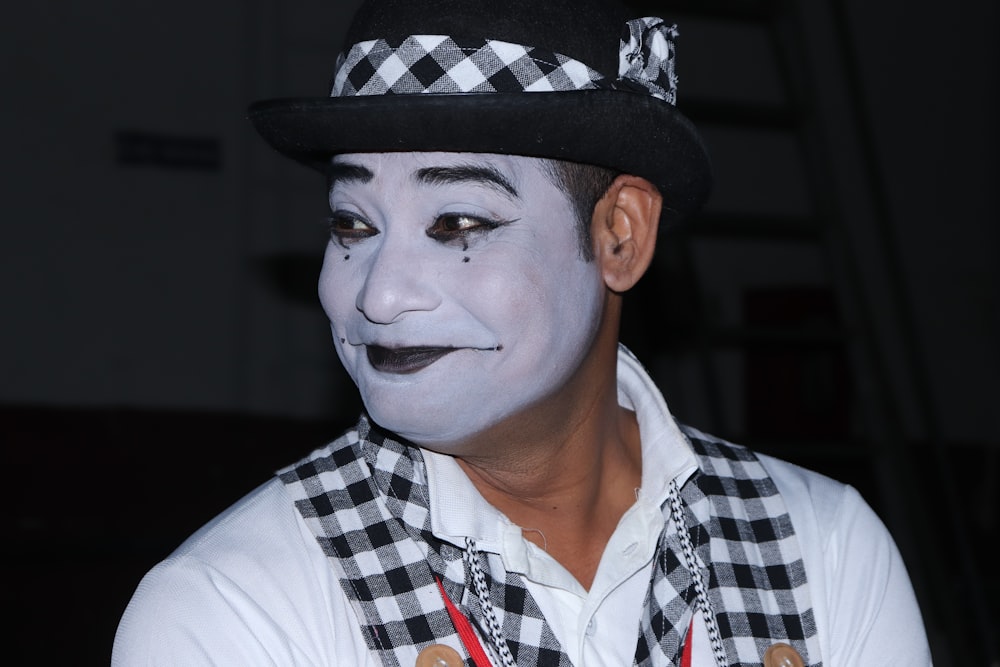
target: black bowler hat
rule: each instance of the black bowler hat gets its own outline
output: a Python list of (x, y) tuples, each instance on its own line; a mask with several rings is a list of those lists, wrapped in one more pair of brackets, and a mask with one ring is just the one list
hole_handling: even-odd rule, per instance
[(368, 0), (355, 15), (338, 61), (330, 97), (264, 100), (250, 106), (249, 116), (258, 131), (277, 151), (322, 170), (333, 154), (351, 152), (430, 151), (499, 153), (559, 159), (602, 166), (648, 178), (664, 195), (664, 222), (676, 223), (700, 208), (711, 187), (711, 169), (705, 148), (692, 123), (677, 110), (674, 50), (675, 27), (654, 17), (636, 18), (617, 2), (600, 0)]

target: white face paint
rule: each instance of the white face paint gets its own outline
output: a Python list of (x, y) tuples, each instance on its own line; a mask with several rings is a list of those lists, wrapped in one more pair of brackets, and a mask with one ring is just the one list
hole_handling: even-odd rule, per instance
[(331, 235), (319, 284), (320, 299), (331, 323), (339, 357), (358, 387), (367, 410), (376, 423), (418, 444), (444, 446), (465, 440), (559, 391), (588, 354), (600, 322), (605, 287), (597, 262), (582, 260), (575, 215), (566, 195), (552, 183), (539, 159), (498, 155), (438, 153), (346, 154), (334, 159), (335, 178), (330, 194), (332, 214)]

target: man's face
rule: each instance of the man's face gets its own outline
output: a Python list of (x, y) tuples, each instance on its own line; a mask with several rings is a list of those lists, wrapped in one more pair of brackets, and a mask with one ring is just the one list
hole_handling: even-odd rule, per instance
[(444, 446), (463, 441), (559, 391), (590, 351), (602, 315), (604, 286), (598, 264), (581, 259), (575, 211), (564, 193), (554, 185), (539, 159), (498, 155), (441, 153), (345, 154), (334, 159), (330, 203), (332, 212), (331, 235), (319, 284), (320, 299), (331, 323), (338, 355), (359, 389), (367, 410), (376, 423), (418, 444)]

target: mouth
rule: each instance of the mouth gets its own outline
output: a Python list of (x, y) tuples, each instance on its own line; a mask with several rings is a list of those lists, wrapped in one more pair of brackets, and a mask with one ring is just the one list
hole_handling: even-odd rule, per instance
[(366, 350), (369, 362), (375, 370), (388, 373), (399, 374), (407, 374), (416, 372), (432, 364), (458, 348), (451, 347), (420, 347), (388, 348), (375, 345), (367, 345)]

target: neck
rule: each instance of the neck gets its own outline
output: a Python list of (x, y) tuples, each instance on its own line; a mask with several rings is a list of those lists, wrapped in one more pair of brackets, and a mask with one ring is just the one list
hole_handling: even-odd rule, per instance
[(610, 344), (596, 345), (586, 361), (561, 393), (478, 438), (473, 449), (458, 457), (458, 463), (485, 499), (523, 529), (525, 538), (543, 548), (577, 578), (584, 587), (589, 589), (605, 548), (623, 513), (635, 503), (635, 490), (641, 483), (641, 460), (639, 430), (634, 414), (617, 403), (617, 330)]
[(615, 427), (589, 432), (578, 432), (555, 447), (536, 452), (513, 469), (485, 466), (474, 460), (459, 460), (459, 464), (485, 499), (521, 528), (525, 538), (545, 550), (560, 563), (586, 588), (590, 587), (607, 544), (621, 517), (635, 501), (635, 490), (641, 484), (641, 459), (638, 429), (634, 414), (616, 406)]

